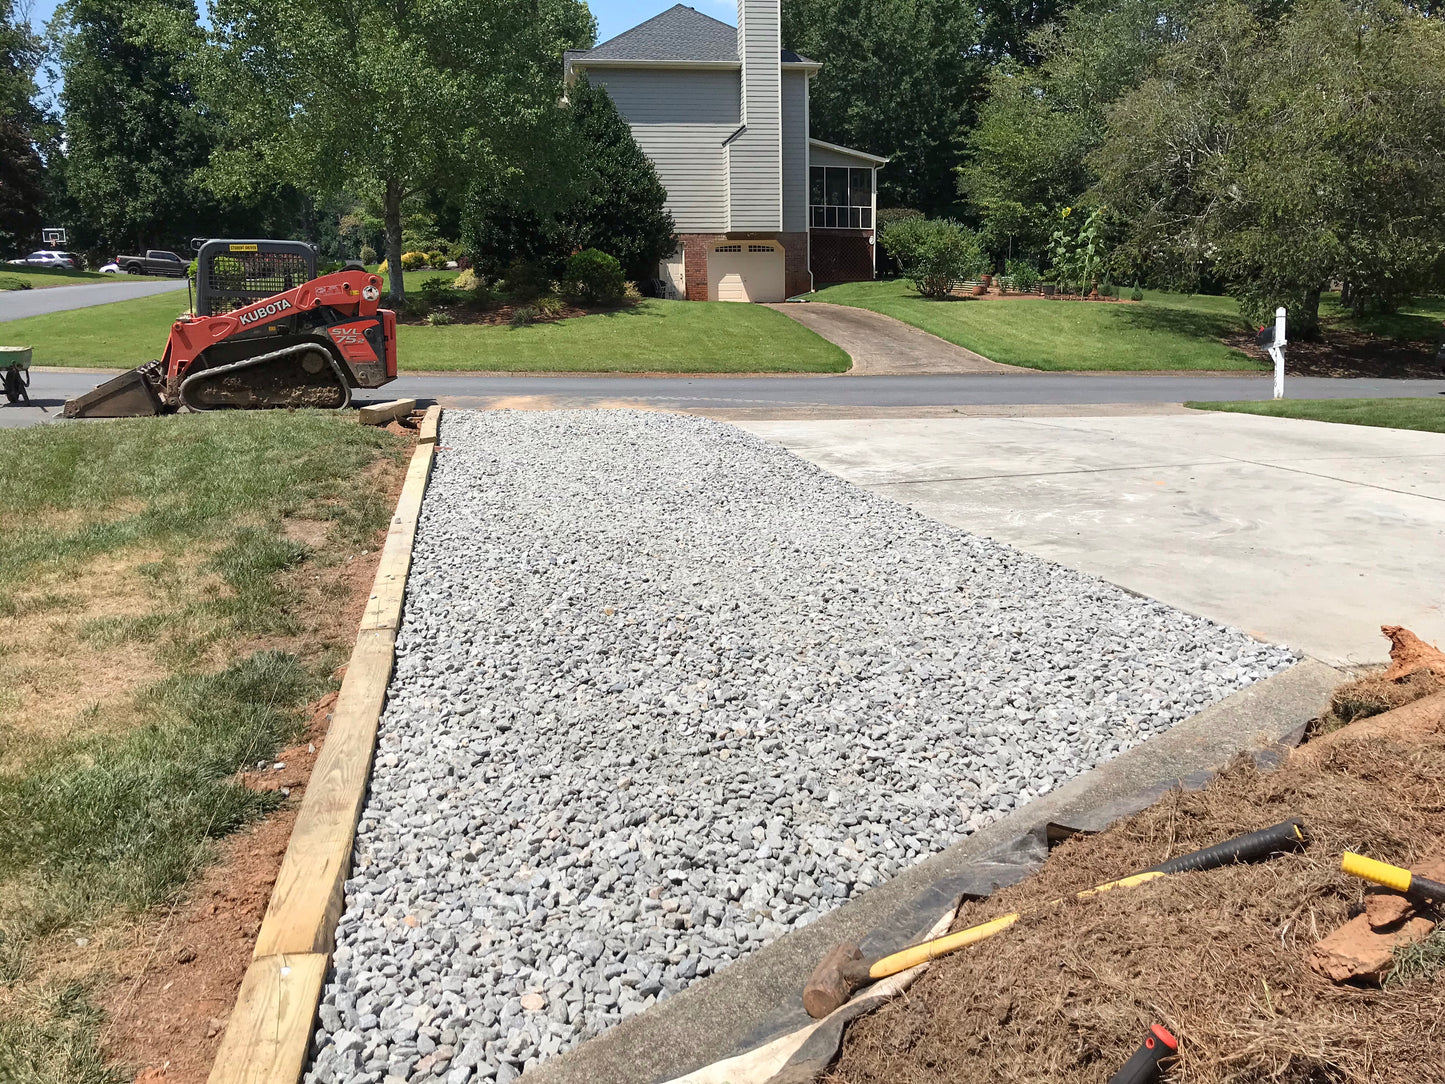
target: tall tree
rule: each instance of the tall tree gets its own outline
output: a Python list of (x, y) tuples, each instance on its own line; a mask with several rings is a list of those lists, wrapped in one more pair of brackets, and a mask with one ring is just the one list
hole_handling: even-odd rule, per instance
[(815, 136), (890, 158), (889, 166), (879, 173), (879, 204), (914, 207), (931, 213), (946, 211), (955, 201), (953, 169), (960, 157), (982, 88), (987, 64), (980, 52), (980, 16), (977, 7), (948, 0), (787, 0), (783, 4), (783, 41), (790, 48), (824, 64), (810, 91), (810, 127)]
[(197, 98), (194, 63), (206, 45), (193, 0), (67, 0), (57, 12), (58, 60), (64, 86), (59, 98), (64, 117), (66, 186), (81, 219), (82, 244), (145, 247), (148, 242), (178, 243), (203, 224), (192, 176), (208, 158), (212, 127)]
[(1275, 21), (1227, 0), (1161, 58), (1156, 74), (1120, 101), (1109, 117), (1107, 137), (1094, 158), (1102, 194), (1128, 224), (1135, 246), (1187, 273), (1213, 262), (1250, 317), (1261, 320), (1277, 305), (1287, 306), (1295, 331), (1308, 335), (1317, 325), (1320, 292), (1332, 280), (1351, 282), (1358, 302), (1388, 308), (1409, 292), (1439, 287), (1445, 275), (1445, 58), (1445, 26), (1392, 0), (1298, 0), (1287, 20)]
[(36, 91), (35, 74), (41, 53), (40, 43), (28, 24), (19, 19), (12, 0), (0, 0), (0, 246), (9, 249), (28, 245), (38, 236), (45, 193), (42, 164), (37, 145), (42, 116), (34, 101)]
[(1109, 105), (1144, 79), (1156, 57), (1172, 43), (1183, 39), (1190, 19), (1203, 0), (1083, 0), (1055, 21), (1032, 32), (1028, 41), (1038, 66), (1005, 61), (990, 73), (987, 99), (979, 109), (978, 123), (968, 135), (966, 157), (958, 173), (958, 190), (981, 225), (985, 244), (997, 257), (1017, 252), (1040, 257), (1061, 208), (1080, 199), (1094, 179), (1086, 157), (1103, 140)]
[(484, 268), (499, 272), (516, 256), (542, 263), (555, 276), (568, 254), (593, 247), (617, 258), (629, 279), (656, 278), (658, 262), (675, 248), (674, 222), (664, 206), (667, 194), (652, 163), (635, 142), (629, 126), (606, 91), (582, 79), (569, 88), (566, 120), (572, 152), (570, 175), (576, 191), (554, 215), (539, 214), (526, 203), (504, 193), (482, 192), (473, 206), (468, 230), (473, 249)]
[[(478, 184), (506, 189), (524, 181), (534, 194), (543, 195), (550, 171), (540, 167), (564, 157), (555, 135), (563, 49), (591, 44), (594, 23), (581, 0), (391, 0), (378, 4), (313, 4), (282, 0), (214, 0), (212, 15), (217, 52), (209, 84), (230, 125), (227, 146), (214, 157), (208, 180), (218, 191), (238, 195), (289, 180), (319, 198), (345, 191), (380, 205), (389, 266), (400, 268), (403, 211), (410, 197), (454, 191)], [(402, 275), (389, 275), (392, 300), (403, 297)]]

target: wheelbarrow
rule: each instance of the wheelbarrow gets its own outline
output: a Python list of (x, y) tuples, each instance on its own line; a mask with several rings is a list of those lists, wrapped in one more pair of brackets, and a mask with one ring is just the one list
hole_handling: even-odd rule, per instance
[(0, 380), (3, 380), (3, 389), (7, 402), (12, 405), (22, 401), (29, 402), (28, 388), (30, 381), (30, 366), (32, 355), (32, 347), (0, 346)]

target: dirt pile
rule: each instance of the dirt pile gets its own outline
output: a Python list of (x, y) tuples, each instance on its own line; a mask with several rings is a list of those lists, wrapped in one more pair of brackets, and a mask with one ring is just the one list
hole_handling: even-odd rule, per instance
[[(1322, 737), (1270, 774), (1240, 762), (1198, 792), (1176, 793), (1100, 835), (1060, 845), (1038, 876), (959, 910), (956, 929), (1015, 909), (1027, 911), (1102, 881), (1154, 865), (1167, 857), (1299, 815), (1312, 833), (1308, 851), (1252, 866), (1173, 876), (1134, 889), (1046, 908), (1009, 932), (934, 964), (905, 996), (852, 1026), (829, 1082), (1026, 1081), (1099, 1084), (1128, 1059), (1151, 1024), (1162, 1023), (1180, 1038), (1180, 1057), (1164, 1079), (1202, 1084), (1266, 1081), (1297, 1084), (1445, 1078), (1445, 935), (1438, 931), (1408, 951), (1398, 950), (1378, 977), (1340, 986), (1308, 965), (1318, 941), (1364, 912), (1378, 890), (1339, 871), (1340, 854), (1348, 849), (1400, 865), (1418, 866), (1445, 845), (1445, 694), (1418, 692), (1419, 674), (1445, 675), (1445, 656), (1401, 629), (1390, 629), (1393, 664), (1373, 688), (1413, 687), (1419, 699)], [(1383, 899), (1369, 905), (1377, 920), (1392, 906)]]

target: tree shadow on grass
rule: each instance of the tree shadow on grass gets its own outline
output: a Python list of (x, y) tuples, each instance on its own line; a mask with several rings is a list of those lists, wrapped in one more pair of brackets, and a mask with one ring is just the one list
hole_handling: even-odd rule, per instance
[(1247, 329), (1247, 323), (1240, 317), (1144, 303), (1110, 306), (1128, 328), (1148, 332), (1170, 334), (1185, 338), (1222, 342), (1228, 336), (1238, 334)]

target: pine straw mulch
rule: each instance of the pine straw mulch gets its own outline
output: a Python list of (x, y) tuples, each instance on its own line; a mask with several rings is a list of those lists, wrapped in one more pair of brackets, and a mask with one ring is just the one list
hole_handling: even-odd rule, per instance
[[(907, 994), (851, 1026), (828, 1084), (1003, 1081), (1100, 1084), (1130, 1057), (1151, 1023), (1162, 1023), (1180, 1038), (1180, 1056), (1162, 1079), (1200, 1084), (1266, 1081), (1297, 1084), (1398, 1080), (1445, 1081), (1445, 972), (1377, 987), (1337, 986), (1306, 966), (1314, 943), (1361, 910), (1367, 885), (1338, 871), (1341, 852), (1352, 850), (1407, 866), (1445, 848), (1445, 731), (1400, 735), (1378, 725), (1361, 741), (1347, 728), (1315, 742), (1268, 774), (1241, 760), (1199, 792), (1177, 792), (1099, 835), (1062, 843), (1037, 875), (984, 901), (965, 903), (955, 923), (958, 929), (1012, 910), (1044, 909), (1012, 930), (933, 964)], [(1293, 817), (1302, 816), (1311, 835), (1307, 851), (1259, 864), (1168, 877), (1143, 886), (1048, 908), (1047, 901), (1153, 865), (1166, 858)]]
[[(535, 313), (529, 324), (545, 324), (600, 313), (610, 313), (635, 308), (640, 302), (627, 301), (617, 305), (584, 307), (566, 303), (550, 312), (533, 305), (516, 305), (509, 302), (499, 303), (492, 307), (481, 307), (468, 301), (440, 305), (435, 311), (445, 313), (450, 319), (450, 325), (477, 325), (490, 326), (509, 325), (517, 307), (533, 308)], [(398, 312), (397, 323), (414, 326), (429, 326), (428, 314), (416, 312)]]

